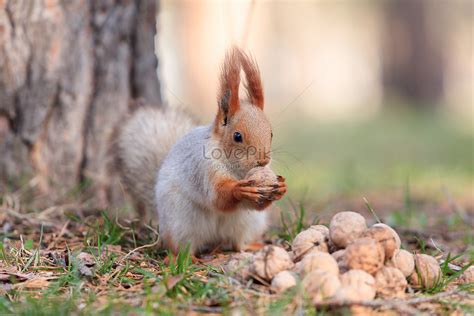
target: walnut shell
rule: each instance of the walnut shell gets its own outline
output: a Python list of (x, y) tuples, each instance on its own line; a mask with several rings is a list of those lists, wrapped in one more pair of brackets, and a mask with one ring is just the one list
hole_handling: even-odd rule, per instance
[(394, 230), (388, 226), (384, 224), (376, 224), (368, 229), (362, 233), (361, 237), (368, 237), (373, 239), (380, 243), (383, 246), (385, 254), (385, 259), (389, 259), (393, 256), (394, 252), (400, 248), (400, 239)]
[(344, 248), (351, 243), (357, 239), (367, 229), (367, 225), (364, 217), (357, 213), (353, 212), (340, 212), (335, 215), (332, 219), (329, 226), (330, 234), (330, 238), (333, 243), (339, 248)]
[(308, 274), (304, 278), (302, 283), (305, 290), (312, 299), (313, 303), (317, 303), (322, 301), (333, 296), (340, 287), (341, 285), (340, 281), (338, 276), (323, 270), (316, 269), (312, 271)]
[(265, 186), (274, 185), (278, 183), (277, 177), (273, 171), (267, 166), (263, 167), (257, 167), (252, 169), (246, 174), (245, 179), (249, 180), (253, 180), (255, 181), (257, 186)]
[(327, 238), (320, 231), (313, 229), (308, 229), (301, 232), (297, 235), (293, 241), (292, 245), (292, 249), (294, 256), (294, 260), (297, 261), (301, 260), (302, 257), (311, 251), (315, 250), (324, 252), (328, 252)]
[(344, 273), (348, 271), (349, 269), (345, 255), (346, 250), (345, 249), (341, 249), (341, 250), (336, 251), (331, 254), (336, 261), (338, 265), (340, 273)]
[(297, 285), (297, 277), (295, 273), (288, 271), (282, 271), (277, 274), (276, 274), (271, 283), (271, 290), (275, 293), (282, 293), (291, 288)]
[(391, 267), (384, 267), (379, 270), (375, 276), (376, 288), (377, 293), (379, 297), (388, 299), (391, 298), (403, 298), (408, 284), (405, 277), (401, 271), (395, 268)]
[(319, 225), (313, 225), (308, 228), (311, 229), (321, 232), (329, 241), (329, 228), (323, 225)]
[(474, 283), (474, 266), (471, 266), (463, 272), (459, 278), (459, 282), (462, 284)]
[[(359, 293), (357, 289), (353, 287), (344, 287), (342, 285), (332, 298), (338, 301), (348, 301), (357, 302), (362, 300)], [(353, 305), (349, 307), (350, 312), (349, 315), (356, 316), (364, 316), (375, 315), (374, 311), (369, 307), (358, 305)]]
[(434, 257), (424, 254), (414, 254), (415, 264), (415, 271), (410, 275), (409, 280), (410, 284), (415, 288), (423, 287), (424, 288), (432, 288), (438, 283), (441, 278), (442, 273), (439, 265), (437, 261)]
[(341, 286), (336, 292), (333, 296), (335, 300), (342, 301), (359, 301), (360, 299), (359, 293), (358, 293), (356, 288), (352, 287), (343, 287)]
[(357, 240), (346, 248), (345, 257), (349, 269), (358, 269), (363, 270), (373, 275), (383, 266), (385, 253), (383, 248), (381, 244), (370, 238), (362, 238)]
[(336, 260), (329, 254), (325, 252), (320, 252), (314, 251), (307, 255), (299, 262), (295, 268), (296, 272), (303, 276), (307, 274), (316, 269), (325, 271), (332, 274), (337, 275), (339, 274), (339, 269)]
[(386, 262), (386, 266), (391, 267), (397, 268), (398, 269), (402, 272), (405, 277), (409, 277), (413, 272), (415, 268), (415, 264), (413, 254), (407, 251), (402, 249), (397, 249), (391, 259)]
[[(344, 293), (339, 293), (340, 296), (347, 295), (349, 300), (359, 301), (362, 300), (370, 300), (374, 298), (376, 294), (375, 280), (373, 276), (364, 271), (355, 269), (342, 274), (340, 278), (341, 282), (341, 288), (347, 289), (342, 291)], [(343, 297), (338, 297), (341, 299)]]
[(398, 250), (401, 246), (401, 240), (398, 234), (393, 228), (386, 224), (382, 223), (377, 223), (371, 226), (374, 227), (384, 227), (390, 230), (395, 238), (397, 247)]
[(277, 274), (282, 271), (292, 269), (294, 265), (289, 254), (282, 248), (271, 245), (267, 245), (256, 253), (253, 261), (250, 266), (250, 273), (266, 281), (270, 281)]
[(224, 266), (224, 271), (233, 275), (240, 279), (247, 280), (250, 278), (250, 272), (249, 265), (253, 260), (255, 256), (251, 253), (246, 252), (243, 252), (232, 255), (228, 262)]

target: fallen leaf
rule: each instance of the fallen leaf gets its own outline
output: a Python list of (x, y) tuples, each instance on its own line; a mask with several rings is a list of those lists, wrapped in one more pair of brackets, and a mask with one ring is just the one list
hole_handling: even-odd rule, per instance
[(173, 276), (169, 278), (165, 281), (166, 286), (168, 290), (172, 289), (175, 285), (183, 279), (183, 276), (181, 275), (176, 275), (178, 276)]
[(45, 278), (33, 278), (35, 279), (30, 279), (24, 282), (20, 283), (14, 285), (14, 288), (21, 289), (44, 289), (48, 287), (49, 285), (49, 281)]

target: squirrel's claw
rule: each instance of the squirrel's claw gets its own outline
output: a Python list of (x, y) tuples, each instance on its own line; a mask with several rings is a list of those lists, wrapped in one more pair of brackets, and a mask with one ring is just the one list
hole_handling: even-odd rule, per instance
[(277, 175), (277, 181), (280, 182), (285, 182), (286, 180), (283, 176), (279, 175)]

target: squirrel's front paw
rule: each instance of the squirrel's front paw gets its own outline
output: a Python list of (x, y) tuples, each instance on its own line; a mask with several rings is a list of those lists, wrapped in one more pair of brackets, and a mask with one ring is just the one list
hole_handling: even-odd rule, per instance
[[(257, 209), (262, 209), (268, 206), (273, 201), (278, 199), (282, 197), (281, 189), (279, 184), (263, 186), (257, 186), (255, 180), (243, 180), (238, 182), (234, 189), (233, 195), (236, 199), (241, 201), (246, 200), (251, 202), (255, 205)], [(284, 190), (286, 193), (286, 184)]]
[(284, 195), (287, 191), (287, 186), (285, 182), (286, 180), (285, 178), (279, 175), (277, 177), (278, 182), (278, 186), (277, 187), (273, 192), (273, 194), (271, 198), (273, 200), (280, 200)]

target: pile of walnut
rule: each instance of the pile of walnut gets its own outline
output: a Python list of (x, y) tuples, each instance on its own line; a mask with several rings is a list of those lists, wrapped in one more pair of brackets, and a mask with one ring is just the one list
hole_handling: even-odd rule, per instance
[[(441, 277), (441, 270), (436, 258), (423, 254), (413, 254), (400, 248), (401, 242), (397, 233), (389, 226), (379, 223), (368, 228), (364, 217), (354, 212), (340, 212), (333, 217), (328, 228), (322, 225), (315, 225), (297, 235), (293, 241), (290, 253), (278, 246), (266, 246), (255, 254), (241, 253), (233, 257), (227, 265), (227, 270), (245, 279), (253, 278), (263, 283), (271, 284), (271, 290), (277, 294), (295, 286), (300, 282), (315, 304), (328, 299), (348, 301), (372, 300), (376, 297), (387, 299), (404, 297), (409, 283), (412, 288), (433, 287)], [(469, 268), (462, 277), (472, 279), (473, 270)]]

